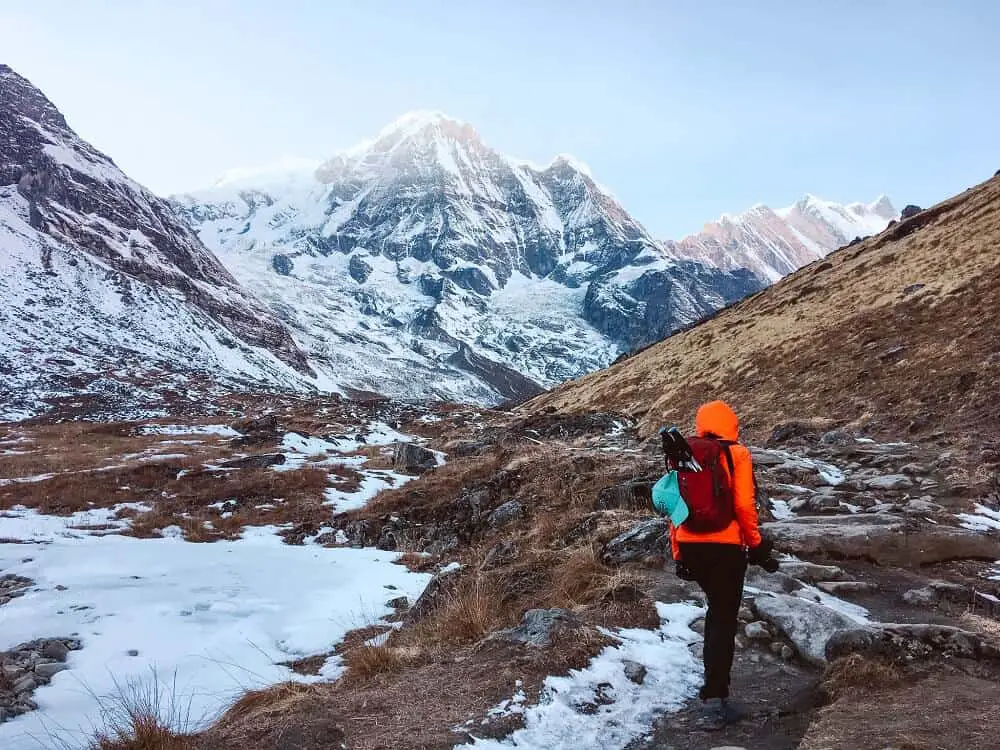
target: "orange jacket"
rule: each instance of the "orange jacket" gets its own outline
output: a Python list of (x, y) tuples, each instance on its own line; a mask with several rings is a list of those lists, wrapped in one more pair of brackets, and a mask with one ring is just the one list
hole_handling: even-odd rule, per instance
[[(751, 454), (744, 445), (736, 444), (729, 447), (733, 460), (734, 476), (730, 477), (733, 489), (735, 517), (728, 527), (718, 532), (698, 534), (688, 530), (683, 526), (671, 528), (671, 540), (674, 559), (680, 559), (680, 543), (721, 543), (741, 545), (750, 549), (762, 543), (755, 501), (755, 491)], [(696, 433), (699, 437), (711, 434), (727, 441), (737, 441), (739, 437), (738, 417), (727, 404), (721, 401), (714, 401), (700, 406), (696, 418)], [(728, 476), (729, 470), (727, 463), (723, 461), (723, 469)]]

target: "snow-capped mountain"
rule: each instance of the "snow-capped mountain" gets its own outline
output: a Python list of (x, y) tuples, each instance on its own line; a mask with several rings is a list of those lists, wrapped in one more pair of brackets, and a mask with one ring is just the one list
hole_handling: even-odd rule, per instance
[(123, 390), (147, 382), (151, 387), (180, 386), (184, 379), (168, 383), (168, 374), (199, 374), (212, 381), (253, 381), (301, 387), (316, 381), (305, 356), (276, 317), (241, 287), (168, 204), (125, 176), (109, 158), (79, 138), (51, 102), (25, 79), (0, 64), (0, 300), (0, 419), (43, 410), (47, 399), (87, 394), (113, 401)]
[(854, 203), (844, 205), (824, 200), (812, 195), (807, 195), (791, 206), (775, 211), (762, 204), (735, 216), (725, 215), (717, 221), (706, 224), (702, 232), (675, 242), (665, 242), (666, 250), (677, 257), (700, 261), (724, 269), (745, 268), (772, 282), (825, 255), (859, 237), (864, 237), (881, 232), (891, 220), (899, 218), (899, 214), (885, 195), (868, 204)]
[(514, 397), (606, 365), (622, 351), (653, 341), (762, 286), (761, 280), (744, 269), (725, 270), (671, 256), (576, 160), (562, 155), (544, 168), (510, 159), (484, 144), (472, 126), (436, 113), (414, 113), (401, 118), (372, 139), (313, 168), (226, 178), (208, 190), (173, 197), (175, 206), (238, 279), (263, 298), (288, 325), (319, 368), (346, 375), (350, 384), (394, 395), (435, 395), (476, 400)]

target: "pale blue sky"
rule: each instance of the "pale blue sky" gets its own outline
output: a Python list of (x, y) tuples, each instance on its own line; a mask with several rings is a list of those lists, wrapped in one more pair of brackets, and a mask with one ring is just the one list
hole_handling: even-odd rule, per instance
[(884, 191), (897, 203), (931, 204), (991, 175), (1000, 167), (1000, 5), (992, 0), (722, 0), (579, 2), (548, 0), (360, 0), (353, 2), (298, 0), (0, 0), (0, 58), (43, 88), (79, 133), (110, 154), (131, 175), (161, 194), (206, 185), (230, 168), (257, 166), (290, 156), (323, 157), (357, 142), (409, 109), (438, 109), (474, 124), (489, 144), (505, 153), (545, 164), (559, 151), (579, 156), (630, 211), (660, 237), (679, 237), (724, 212), (741, 211), (758, 202), (781, 207), (808, 191), (836, 201), (869, 200)]

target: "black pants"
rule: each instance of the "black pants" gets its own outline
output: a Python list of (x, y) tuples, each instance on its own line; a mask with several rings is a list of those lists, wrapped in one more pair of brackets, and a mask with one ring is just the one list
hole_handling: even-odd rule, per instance
[(738, 615), (741, 605), (747, 562), (746, 553), (740, 545), (713, 543), (682, 543), (680, 547), (682, 560), (692, 573), (708, 599), (708, 610), (705, 622), (703, 660), (704, 658), (705, 681), (699, 695), (703, 701), (712, 698), (727, 698), (729, 694), (730, 673), (734, 656), (734, 641), (738, 626)]

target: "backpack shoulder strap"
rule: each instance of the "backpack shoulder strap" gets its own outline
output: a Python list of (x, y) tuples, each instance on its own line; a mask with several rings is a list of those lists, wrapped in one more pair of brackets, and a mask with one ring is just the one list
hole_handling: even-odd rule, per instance
[(730, 481), (735, 483), (735, 475), (734, 460), (730, 449), (732, 445), (737, 444), (733, 441), (718, 439), (716, 441), (720, 444), (722, 453), (724, 454), (729, 471)]

